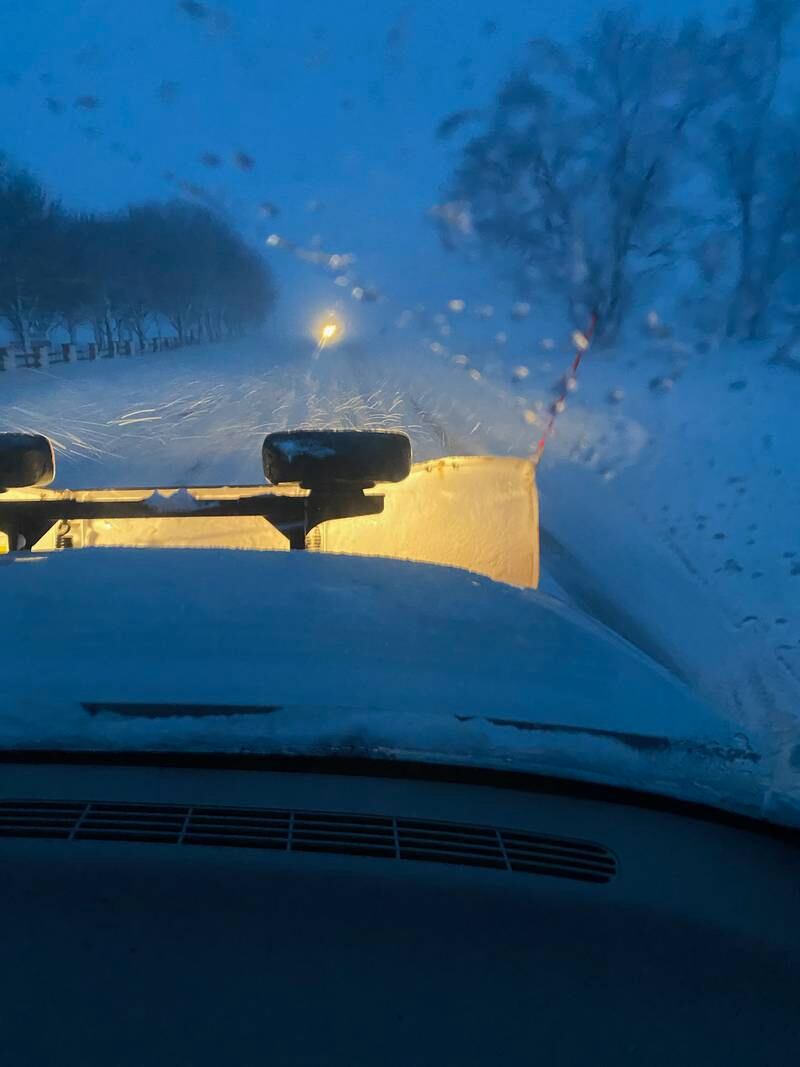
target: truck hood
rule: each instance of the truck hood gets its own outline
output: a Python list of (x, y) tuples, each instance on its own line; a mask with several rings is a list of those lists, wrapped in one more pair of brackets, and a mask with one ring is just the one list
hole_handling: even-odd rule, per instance
[(682, 684), (606, 629), (546, 595), (508, 586), (452, 568), (372, 558), (282, 552), (92, 549), (0, 559), (7, 624), (0, 654), (4, 682), (0, 719), (0, 748), (97, 751), (180, 751), (275, 754), (352, 755), (477, 765), (585, 778), (684, 797), (758, 814), (771, 814), (769, 757), (731, 723), (696, 699)]

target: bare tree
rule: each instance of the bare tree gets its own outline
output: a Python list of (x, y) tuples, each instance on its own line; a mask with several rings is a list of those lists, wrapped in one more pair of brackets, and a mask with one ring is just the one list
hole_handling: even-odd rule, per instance
[(141, 316), (147, 311), (158, 313), (167, 319), (182, 340), (190, 335), (211, 340), (258, 325), (271, 309), (275, 296), (270, 274), (264, 259), (249, 248), (227, 222), (206, 208), (180, 201), (164, 204), (150, 204), (130, 209), (125, 224), (127, 254), (123, 304), (138, 334)]
[(206, 208), (180, 201), (145, 204), (111, 216), (72, 216), (61, 210), (29, 174), (0, 164), (0, 318), (5, 319), (18, 341), (27, 349), (33, 338), (55, 324), (64, 326), (74, 341), (82, 324), (92, 324), (98, 345), (107, 349), (114, 341), (135, 338), (143, 345), (153, 324), (167, 319), (181, 340), (193, 337), (217, 340), (229, 334), (238, 334), (259, 324), (272, 308), (276, 293), (264, 258), (249, 247), (225, 220)]
[(60, 213), (58, 207), (50, 201), (42, 187), (28, 174), (4, 164), (0, 174), (0, 317), (4, 318), (18, 342), (28, 351), (35, 336), (41, 336), (51, 323), (57, 298), (55, 293), (57, 282), (47, 251)]
[(717, 63), (725, 92), (712, 126), (711, 151), (706, 157), (729, 212), (729, 227), (735, 237), (738, 252), (736, 274), (727, 320), (727, 334), (752, 339), (764, 332), (774, 287), (791, 262), (789, 245), (799, 226), (800, 170), (797, 165), (800, 134), (796, 119), (790, 120), (781, 112), (781, 77), (784, 70), (787, 30), (798, 9), (797, 0), (755, 0), (743, 20), (726, 31), (719, 40)]
[(98, 263), (94, 238), (99, 225), (96, 220), (87, 217), (62, 214), (57, 220), (50, 238), (46, 252), (55, 280), (53, 305), (55, 313), (55, 322), (66, 330), (71, 342), (77, 342), (80, 327), (85, 323), (92, 320), (100, 301), (99, 293), (104, 281), (103, 263)]
[[(571, 50), (548, 41), (531, 41), (527, 59), (502, 86), (485, 129), (465, 145), (448, 193), (447, 203), (462, 205), (459, 219), (467, 209), (473, 235), (488, 251), (500, 252), (523, 294), (544, 286), (562, 293), (575, 323), (583, 326), (590, 312), (597, 314), (599, 338), (614, 339), (641, 280), (674, 262), (693, 218), (678, 193), (686, 177), (679, 167), (691, 125), (715, 96), (715, 73), (708, 60), (713, 48), (712, 38), (695, 22), (675, 32), (641, 28), (629, 14), (602, 14), (590, 34)], [(451, 242), (464, 245), (464, 232), (453, 234), (446, 211), (438, 214)]]

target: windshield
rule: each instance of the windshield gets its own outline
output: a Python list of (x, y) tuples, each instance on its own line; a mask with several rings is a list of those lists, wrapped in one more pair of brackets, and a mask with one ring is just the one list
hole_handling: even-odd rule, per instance
[[(0, 112), (0, 433), (46, 435), (55, 450), (55, 478), (19, 479), (0, 455), (0, 578), (7, 607), (0, 747), (352, 752), (562, 773), (677, 794), (790, 822), (800, 821), (800, 557), (796, 406), (800, 390), (800, 122), (796, 110), (798, 17), (792, 0), (721, 3), (639, 4), (638, 13), (593, 0), (539, 7), (515, 0), (500, 5), (307, 3), (289, 8), (262, 0), (85, 0), (80, 4), (6, 0), (1, 10)], [(307, 439), (261, 454), (265, 434), (294, 430), (402, 431), (413, 446), (411, 473), (357, 443), (362, 483), (306, 502), (322, 474), (291, 477), (292, 463), (340, 463), (340, 440)]]

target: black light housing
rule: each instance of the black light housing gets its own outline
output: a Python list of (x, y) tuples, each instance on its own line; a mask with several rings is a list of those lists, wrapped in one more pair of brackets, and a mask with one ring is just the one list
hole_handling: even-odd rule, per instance
[(341, 484), (364, 487), (380, 482), (400, 482), (409, 475), (411, 467), (411, 441), (405, 433), (396, 431), (329, 430), (295, 430), (268, 434), (263, 443), (262, 456), (265, 476), (271, 484), (298, 483), (312, 490)]
[(49, 485), (55, 477), (55, 458), (51, 442), (44, 435), (17, 433), (0, 433), (0, 491), (13, 488), (30, 488)]

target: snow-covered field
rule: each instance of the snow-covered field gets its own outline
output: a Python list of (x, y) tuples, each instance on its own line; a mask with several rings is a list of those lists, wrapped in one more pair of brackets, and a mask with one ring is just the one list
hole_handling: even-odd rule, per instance
[[(800, 739), (800, 483), (790, 431), (800, 391), (800, 375), (791, 368), (767, 365), (770, 348), (744, 346), (698, 354), (672, 341), (645, 340), (611, 353), (590, 352), (541, 466), (544, 586), (599, 617), (670, 668), (768, 750), (780, 751), (785, 775), (791, 776), (793, 747)], [(513, 382), (510, 363), (491, 356), (458, 362), (409, 336), (407, 343), (345, 344), (314, 356), (310, 342), (265, 340), (92, 364), (6, 373), (0, 381), (1, 428), (47, 432), (58, 445), (58, 486), (260, 482), (260, 439), (266, 431), (301, 425), (397, 426), (411, 432), (416, 458), (463, 453), (529, 454), (538, 439), (553, 387), (570, 358), (569, 345), (526, 358), (527, 376)]]

